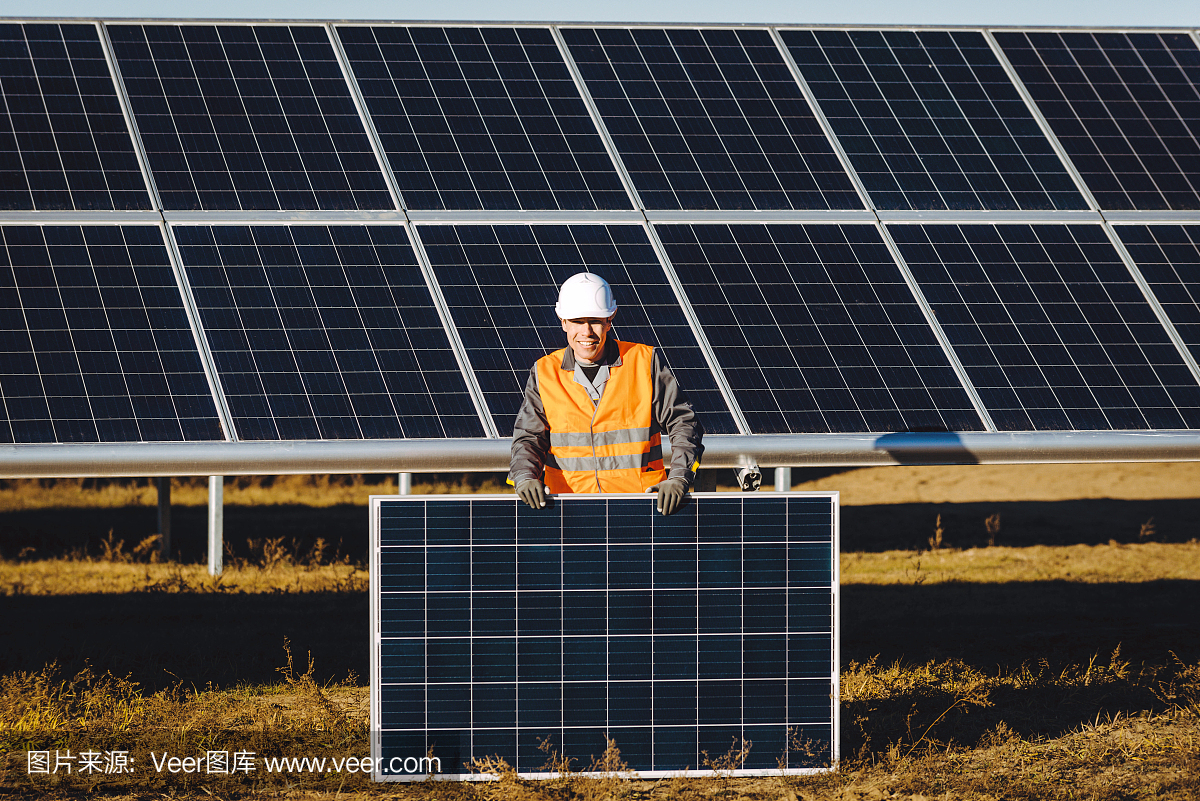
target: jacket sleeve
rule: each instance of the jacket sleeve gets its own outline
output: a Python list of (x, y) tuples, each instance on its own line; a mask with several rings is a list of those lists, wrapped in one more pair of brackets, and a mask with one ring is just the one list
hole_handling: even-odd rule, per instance
[(659, 429), (669, 437), (671, 448), (671, 460), (668, 470), (668, 478), (677, 478), (685, 480), (689, 486), (694, 482), (698, 465), (704, 450), (702, 443), (704, 429), (673, 373), (661, 358), (657, 347), (653, 352), (651, 368), (654, 376), (653, 401), (653, 414)]
[(511, 458), (508, 482), (514, 486), (527, 479), (542, 479), (546, 455), (549, 450), (549, 428), (537, 383), (536, 363), (530, 373), (525, 389), (523, 402), (515, 420), (511, 450)]

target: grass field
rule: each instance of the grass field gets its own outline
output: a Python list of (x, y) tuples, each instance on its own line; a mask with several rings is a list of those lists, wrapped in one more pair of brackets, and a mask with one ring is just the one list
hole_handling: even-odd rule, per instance
[[(1191, 465), (881, 468), (799, 476), (800, 488), (842, 491), (842, 766), (837, 773), (813, 777), (670, 779), (655, 782), (577, 777), (530, 784), (507, 774), (497, 783), (373, 786), (357, 773), (218, 776), (149, 773), (82, 777), (28, 776), (24, 749), (130, 750), (136, 760), (150, 760), (149, 751), (191, 754), (219, 742), (267, 754), (366, 756), (366, 574), (362, 567), (366, 496), (391, 490), (391, 478), (232, 480), (226, 490), (230, 569), (216, 581), (198, 564), (150, 562), (154, 548), (137, 548), (153, 531), (153, 488), (134, 484), (4, 482), (0, 488), (0, 737), (0, 792), (17, 797), (239, 798), (248, 796), (485, 799), (706, 798), (796, 801), (803, 799), (1193, 799), (1200, 795), (1200, 503), (1192, 499), (1200, 477)], [(203, 525), (203, 484), (176, 484), (176, 537), (186, 557)], [(620, 757), (598, 745), (598, 767), (619, 777)], [(475, 481), (440, 481), (439, 491), (480, 489)], [(715, 765), (736, 763), (736, 752), (713, 756)]]

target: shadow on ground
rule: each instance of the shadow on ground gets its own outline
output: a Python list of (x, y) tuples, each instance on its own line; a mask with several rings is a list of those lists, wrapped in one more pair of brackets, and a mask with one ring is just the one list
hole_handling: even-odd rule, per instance
[[(181, 680), (196, 686), (270, 682), (284, 661), (283, 638), (289, 636), (300, 668), (311, 650), (319, 677), (342, 679), (352, 670), (364, 683), (368, 674), (368, 621), (366, 593), (273, 594), (269, 595), (140, 593), (48, 597), (0, 596), (0, 673), (38, 669), (55, 659), (68, 672), (90, 659), (94, 668), (131, 676), (151, 688)], [(877, 654), (882, 662), (958, 658), (988, 673), (1044, 658), (1052, 662), (1083, 661), (1121, 645), (1126, 660), (1164, 663), (1172, 650), (1190, 663), (1200, 659), (1200, 581), (1161, 581), (1140, 584), (1045, 582), (998, 584), (847, 585), (842, 592), (842, 661), (863, 661)], [(998, 512), (1003, 520), (997, 544), (1012, 546), (1136, 541), (1141, 524), (1153, 515), (1159, 541), (1185, 541), (1197, 536), (1200, 500), (1084, 501), (963, 504), (920, 504), (843, 508), (842, 552), (916, 548), (926, 542), (940, 513), (949, 546), (969, 547), (986, 543), (985, 517)], [(155, 530), (154, 508), (44, 510), (0, 513), (0, 553), (11, 560), (25, 547), (37, 547), (35, 558), (60, 555), (85, 546), (97, 554), (99, 541), (110, 530), (129, 547)], [(358, 506), (315, 508), (298, 506), (226, 507), (225, 536), (236, 554), (248, 556), (247, 539), (282, 536), (301, 551), (319, 535), (356, 563), (366, 557), (366, 509)], [(174, 539), (180, 561), (199, 562), (203, 554), (206, 509), (181, 506), (174, 511)]]
[[(1138, 541), (1142, 525), (1152, 518), (1157, 542), (1183, 542), (1200, 536), (1200, 499), (1131, 501), (1098, 499), (1056, 502), (940, 503), (842, 507), (841, 544), (843, 552), (924, 549), (941, 514), (946, 547), (970, 548), (988, 544), (986, 518), (999, 513), (1002, 525), (995, 544), (1009, 546), (1092, 544)], [(14, 559), (26, 548), (30, 558), (52, 558), (85, 548), (91, 554), (101, 553), (100, 541), (112, 530), (114, 539), (124, 539), (126, 553), (143, 538), (156, 532), (156, 510), (151, 507), (119, 507), (115, 508), (30, 510), (0, 513), (0, 557)], [(249, 558), (248, 540), (281, 537), (290, 551), (304, 553), (317, 537), (323, 537), (332, 552), (356, 562), (366, 561), (367, 513), (365, 506), (345, 505), (321, 508), (299, 505), (229, 506), (224, 509), (225, 540), (235, 556)], [(189, 564), (204, 561), (207, 507), (175, 507), (173, 511), (172, 549), (176, 559)]]
[[(15, 670), (36, 670), (56, 660), (67, 673), (78, 669), (87, 658), (95, 669), (130, 676), (147, 687), (162, 687), (178, 680), (199, 687), (278, 681), (276, 668), (284, 664), (283, 639), (289, 638), (301, 671), (311, 651), (318, 679), (343, 679), (352, 671), (364, 682), (368, 674), (368, 610), (366, 593), (249, 594), (137, 593), (121, 595), (11, 596), (0, 598), (0, 642), (7, 644), (0, 658), (0, 675)], [(1173, 652), (1186, 662), (1200, 661), (1200, 581), (1164, 581), (1135, 584), (1080, 584), (1054, 581), (1016, 584), (851, 585), (842, 588), (842, 660), (920, 663), (955, 658), (991, 674), (1045, 658), (1051, 665), (1084, 662), (1097, 652), (1104, 660), (1119, 643), (1125, 660), (1164, 664)]]
[[(82, 549), (93, 555), (102, 553), (101, 542), (111, 531), (114, 540), (124, 540), (126, 554), (144, 538), (157, 532), (157, 513), (155, 507), (127, 507), (46, 509), (0, 512), (0, 557), (14, 559), (25, 550), (27, 558), (50, 558), (69, 555)], [(344, 556), (357, 563), (366, 562), (368, 517), (366, 506), (345, 505), (319, 507), (289, 504), (252, 506), (228, 505), (224, 508), (224, 538), (234, 557), (250, 558), (252, 549), (247, 545), (249, 540), (281, 537), (289, 552), (305, 553), (317, 537), (324, 538), (328, 546), (327, 555), (337, 561)], [(200, 563), (206, 559), (207, 506), (177, 506), (172, 509), (172, 553), (177, 562)]]

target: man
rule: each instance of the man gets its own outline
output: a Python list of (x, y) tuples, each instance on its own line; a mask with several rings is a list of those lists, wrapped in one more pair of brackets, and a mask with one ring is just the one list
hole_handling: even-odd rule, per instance
[[(610, 285), (603, 278), (587, 272), (576, 274), (563, 283), (555, 310), (569, 345), (538, 360), (531, 369), (522, 406), (515, 421), (509, 482), (533, 510), (546, 506), (545, 492), (657, 492), (657, 509), (666, 516), (680, 508), (694, 480), (702, 451), (703, 428), (659, 352), (647, 345), (619, 341), (609, 334), (617, 308)], [(672, 454), (669, 469), (662, 464), (661, 433), (669, 435)]]

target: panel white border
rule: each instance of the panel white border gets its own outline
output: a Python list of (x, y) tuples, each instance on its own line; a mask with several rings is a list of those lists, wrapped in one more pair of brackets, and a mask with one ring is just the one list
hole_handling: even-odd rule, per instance
[[(382, 648), (381, 589), (381, 508), (383, 502), (402, 501), (414, 502), (441, 501), (506, 501), (519, 505), (520, 499), (510, 494), (479, 494), (472, 495), (372, 495), (369, 499), (369, 527), (370, 703), (370, 752), (374, 768), (371, 779), (377, 782), (410, 782), (430, 779), (449, 781), (492, 781), (499, 777), (493, 774), (386, 774), (379, 770), (382, 731), (374, 724), (381, 719)], [(830, 676), (831, 764), (825, 768), (751, 769), (722, 772), (718, 775), (738, 777), (759, 777), (789, 775), (812, 775), (837, 771), (841, 757), (840, 740), (840, 495), (838, 491), (811, 492), (790, 491), (786, 492), (736, 493), (706, 492), (691, 493), (696, 498), (732, 497), (774, 499), (790, 497), (830, 499), (832, 507), (831, 578), (831, 669)], [(710, 770), (655, 771), (631, 771), (624, 779), (654, 779), (678, 776), (713, 777), (719, 773)], [(560, 502), (593, 501), (599, 498), (649, 500), (644, 494), (630, 493), (581, 494), (551, 495)], [(562, 777), (559, 773), (523, 772), (519, 776), (526, 779), (554, 779)], [(605, 777), (612, 774), (581, 772), (571, 774), (587, 778)]]

